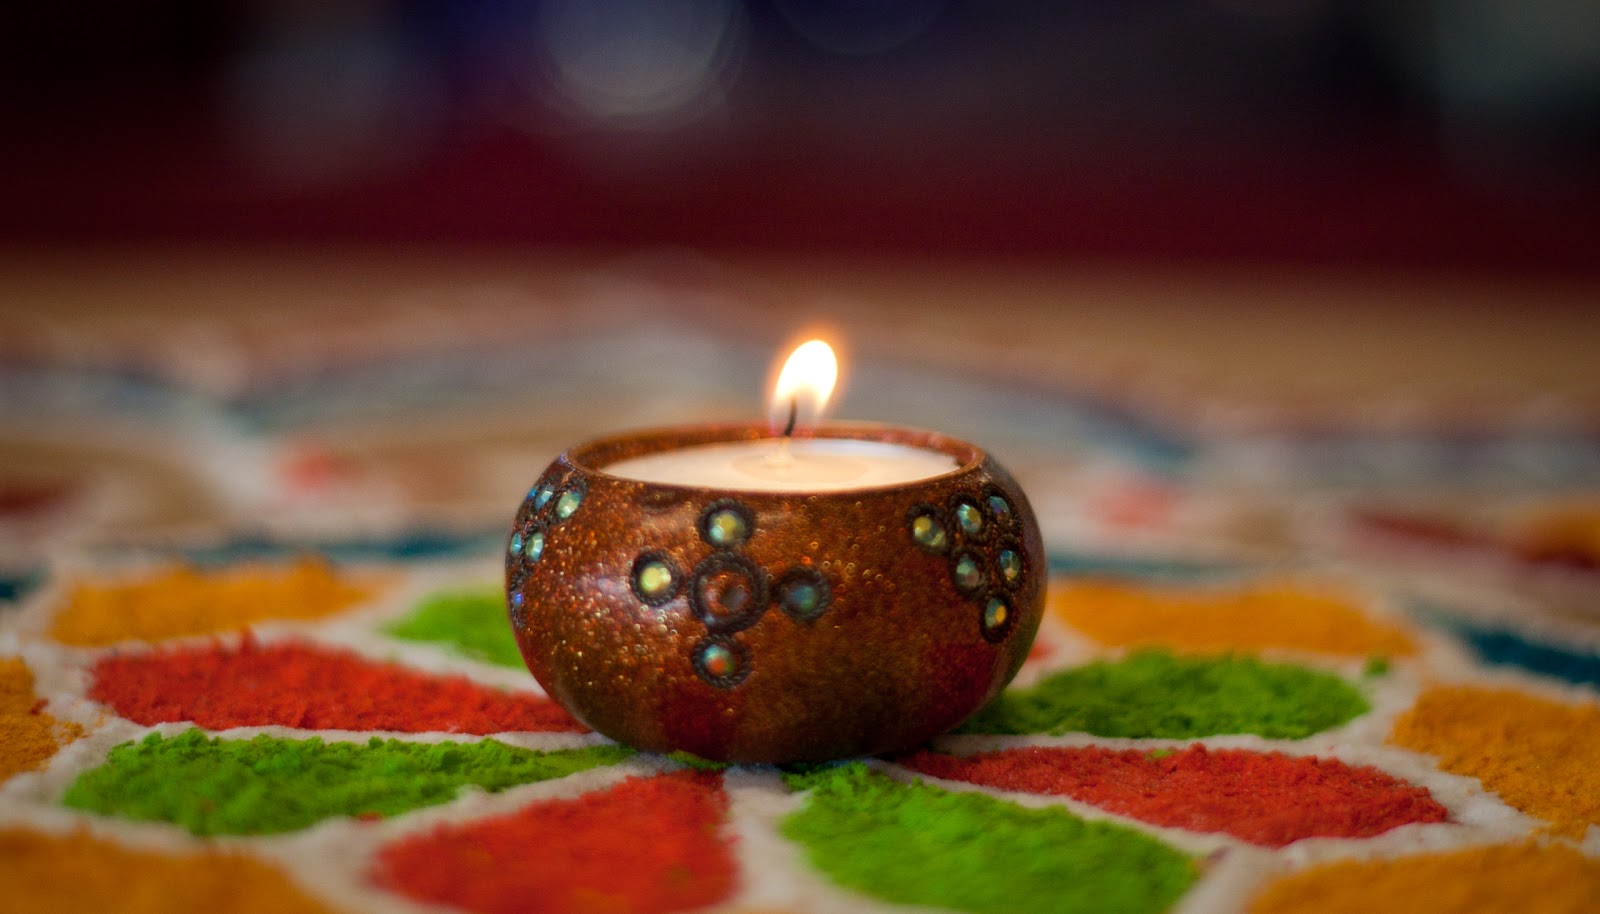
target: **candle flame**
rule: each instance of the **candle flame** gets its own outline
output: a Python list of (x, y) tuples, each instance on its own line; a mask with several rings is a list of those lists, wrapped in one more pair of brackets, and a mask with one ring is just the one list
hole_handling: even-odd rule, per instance
[(785, 433), (792, 420), (799, 428), (815, 425), (820, 419), (837, 381), (838, 365), (833, 349), (819, 338), (803, 342), (791, 353), (781, 369), (771, 397), (769, 417), (774, 434)]

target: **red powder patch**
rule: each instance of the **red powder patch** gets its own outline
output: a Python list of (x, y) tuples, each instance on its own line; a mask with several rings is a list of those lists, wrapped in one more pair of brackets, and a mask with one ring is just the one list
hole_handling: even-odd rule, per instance
[(1258, 845), (1280, 847), (1307, 837), (1365, 838), (1402, 825), (1445, 821), (1448, 811), (1426, 791), (1368, 766), (1350, 766), (1340, 761), (1237, 750), (1213, 750), (1199, 745), (1158, 757), (1141, 750), (1115, 751), (1097, 747), (1020, 749), (958, 757), (920, 752), (901, 760), (902, 764), (931, 776), (1015, 791), (1061, 795), (1152, 824), (1206, 832), (1223, 832)]
[(485, 914), (521, 912), (574, 912), (650, 914), (698, 908), (726, 900), (733, 892), (736, 866), (727, 840), (717, 834), (728, 808), (717, 773), (692, 771), (626, 781), (613, 788), (574, 799), (539, 802), (511, 815), (458, 826), (445, 826), (382, 848), (372, 878), (377, 884), (421, 902), (443, 904)]
[(261, 646), (247, 636), (237, 649), (217, 645), (102, 658), (93, 669), (90, 697), (114, 708), (122, 716), (141, 724), (190, 721), (211, 730), (245, 726), (279, 725), (300, 728), (484, 734), (511, 731), (580, 731), (585, 729), (551, 701), (531, 695), (506, 692), (476, 684), (464, 677), (428, 675), (393, 664), (374, 662), (353, 653), (296, 643)]

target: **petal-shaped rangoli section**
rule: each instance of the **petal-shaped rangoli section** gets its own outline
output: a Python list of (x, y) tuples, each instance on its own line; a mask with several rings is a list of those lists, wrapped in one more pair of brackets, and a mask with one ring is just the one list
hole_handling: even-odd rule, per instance
[(172, 912), (228, 912), (232, 914), (330, 914), (332, 909), (306, 895), (292, 879), (276, 867), (241, 853), (213, 849), (169, 854), (122, 846), (84, 834), (48, 835), (23, 829), (0, 830), (0, 911), (55, 912), (96, 912), (100, 914), (168, 914)]
[(613, 745), (541, 753), (493, 741), (425, 743), (375, 739), (362, 743), (283, 739), (262, 735), (249, 740), (209, 738), (200, 730), (193, 730), (169, 739), (156, 734), (113, 748), (104, 764), (80, 774), (62, 798), (67, 806), (125, 818), (171, 822), (199, 835), (292, 832), (333, 816), (384, 817), (451, 801), (468, 785), (493, 792), (620, 761), (632, 751)]
[(516, 669), (524, 669), (524, 662), (511, 628), (507, 623), (506, 596), (498, 587), (479, 590), (448, 591), (432, 594), (419, 603), (410, 614), (386, 627), (387, 634), (406, 640), (435, 644), (461, 656)]
[(902, 783), (854, 763), (790, 778), (793, 785), (810, 791), (802, 808), (782, 820), (783, 834), (806, 849), (811, 864), (839, 884), (890, 902), (988, 914), (1014, 911), (1093, 912), (1115, 911), (1130, 914), (1166, 911), (1199, 876), (1191, 859), (1146, 834), (1118, 824), (1086, 821), (1060, 808), (1030, 809), (978, 793), (954, 793), (923, 783)]
[(1233, 587), (1160, 586), (1093, 579), (1052, 582), (1048, 605), (1057, 618), (1102, 644), (1113, 646), (1159, 646), (1182, 651), (1215, 652), (1231, 650), (1288, 649), (1359, 657), (1415, 654), (1416, 642), (1402, 627), (1375, 619), (1363, 612), (1357, 600), (1334, 589), (1305, 584), (1268, 581)]
[(45, 702), (35, 697), (33, 673), (19, 658), (0, 658), (0, 783), (15, 774), (42, 767), (55, 753), (60, 746), (82, 736), (82, 728), (73, 723), (59, 721), (43, 710)]
[(1600, 702), (1560, 703), (1513, 690), (1460, 686), (1433, 688), (1422, 695), (1412, 709), (1398, 719), (1390, 738), (1397, 745), (1437, 757), (1444, 770), (1478, 779), (1511, 806), (1552, 823), (1557, 832), (1579, 838), (1590, 825), (1600, 825)]
[(154, 640), (240, 630), (252, 624), (273, 620), (314, 620), (337, 614), (371, 598), (387, 587), (391, 577), (376, 575), (353, 577), (319, 560), (307, 559), (285, 566), (248, 565), (203, 571), (180, 566), (124, 581), (81, 581), (70, 586), (52, 621), (51, 637), (74, 646), (101, 646), (129, 640)]
[(1345, 723), (1370, 709), (1362, 693), (1338, 676), (1291, 664), (1269, 663), (1245, 656), (1183, 657), (1160, 651), (1144, 651), (1121, 660), (1096, 662), (1048, 676), (1029, 689), (1008, 689), (960, 728), (966, 732), (1012, 734), (1085, 732), (1108, 737), (1188, 739), (1222, 734), (1251, 733), (1274, 739), (1299, 739)]
[(690, 771), (630, 781), (573, 799), (537, 802), (510, 815), (441, 827), (382, 848), (372, 878), (377, 884), (420, 902), (447, 905), (482, 914), (536, 914), (540, 912), (613, 911), (653, 914), (694, 909), (725, 901), (734, 891), (736, 866), (728, 841), (718, 833), (728, 810), (717, 773)]
[(1270, 884), (1251, 901), (1250, 914), (1344, 914), (1363, 911), (1403, 911), (1409, 914), (1463, 914), (1467, 912), (1517, 912), (1521, 914), (1589, 914), (1600, 901), (1600, 861), (1567, 846), (1526, 844), (1472, 848), (1445, 853), (1382, 860), (1344, 861), (1318, 866)]
[(1152, 824), (1205, 832), (1223, 832), (1255, 844), (1277, 847), (1308, 837), (1366, 838), (1405, 824), (1445, 821), (1448, 812), (1427, 791), (1368, 766), (1351, 766), (1338, 760), (1193, 746), (1182, 751), (1114, 750), (1097, 747), (1031, 748), (984, 753), (963, 757), (923, 752), (901, 759), (902, 764), (931, 776), (1009, 790), (1065, 796)]
[(373, 661), (354, 653), (299, 642), (262, 646), (247, 637), (238, 647), (215, 645), (103, 657), (93, 668), (90, 696), (137, 723), (192, 722), (208, 729), (276, 725), (298, 728), (482, 734), (517, 731), (580, 731), (585, 729), (554, 703), (536, 695), (492, 689), (461, 676), (432, 675), (394, 664)]

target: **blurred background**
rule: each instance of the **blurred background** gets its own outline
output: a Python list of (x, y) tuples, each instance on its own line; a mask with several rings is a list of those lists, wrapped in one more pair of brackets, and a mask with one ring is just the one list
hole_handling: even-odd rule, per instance
[[(1391, 561), (1396, 537), (1494, 568), (1600, 569), (1600, 4), (1592, 0), (613, 0), (50, 0), (0, 8), (0, 564), (27, 579), (72, 548), (166, 536), (321, 544), (403, 533), (402, 550), (440, 541), (498, 554), (508, 512), (553, 454), (577, 441), (623, 427), (761, 417), (767, 368), (801, 330), (819, 327), (845, 354), (837, 416), (933, 427), (984, 444), (1030, 491), (1052, 549), (1326, 559), (1357, 542)], [(1600, 573), (1571, 592), (1565, 576), (1541, 602), (1600, 607)]]
[(116, 241), (470, 242), (621, 247), (680, 245), (711, 251), (1118, 258), (1592, 276), (1600, 271), (1600, 5), (1590, 0), (1138, 0), (1118, 3), (1028, 0), (259, 0), (248, 2), (59, 0), (5, 5), (0, 20), (0, 240), (63, 244)]

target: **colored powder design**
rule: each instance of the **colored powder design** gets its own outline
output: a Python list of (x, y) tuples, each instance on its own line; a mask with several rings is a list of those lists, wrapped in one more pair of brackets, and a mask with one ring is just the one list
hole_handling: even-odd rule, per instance
[(1237, 576), (1240, 572), (1239, 566), (1233, 564), (1176, 558), (1165, 558), (1136, 555), (1115, 555), (1069, 552), (1052, 552), (1048, 557), (1048, 569), (1053, 576), (1068, 577), (1102, 577), (1181, 582), (1226, 580)]
[(1345, 723), (1370, 710), (1367, 701), (1357, 689), (1339, 677), (1293, 665), (1268, 663), (1249, 657), (1226, 656), (1217, 658), (1176, 657), (1163, 651), (1143, 651), (1119, 661), (1103, 661), (1048, 676), (1030, 689), (1007, 690), (961, 727), (964, 733), (1022, 734), (1083, 732), (1110, 737), (1188, 739), (1221, 734), (1253, 733), (1270, 739), (1299, 739)]
[[(0, 571), (0, 604), (17, 603), (23, 600), (38, 588), (45, 581), (45, 575), (42, 569), (33, 569)], [(0, 610), (5, 607), (0, 605)]]
[(792, 787), (810, 790), (804, 806), (781, 821), (782, 834), (805, 848), (811, 865), (843, 886), (895, 903), (974, 912), (1156, 912), (1166, 910), (1198, 878), (1197, 866), (1187, 857), (1135, 829), (1107, 822), (1088, 822), (1060, 808), (1030, 809), (980, 794), (947, 792), (921, 782), (901, 783), (854, 763), (787, 776)]
[(296, 830), (333, 816), (391, 816), (417, 808), (451, 801), (468, 784), (493, 792), (521, 784), (556, 778), (626, 758), (632, 750), (610, 745), (544, 753), (513, 747), (494, 741), (424, 744), (374, 738), (366, 743), (325, 742), (318, 738), (291, 740), (261, 735), (249, 740), (210, 739), (200, 730), (191, 730), (170, 739), (157, 734), (113, 748), (103, 765), (80, 774), (62, 797), (66, 806), (133, 819), (172, 822), (198, 835), (276, 833)]
[(1049, 609), (1068, 625), (1101, 643), (1113, 646), (1160, 646), (1187, 652), (1213, 652), (1229, 650), (1288, 649), (1351, 656), (1383, 655), (1402, 656), (1414, 654), (1418, 645), (1404, 629), (1369, 618), (1352, 598), (1305, 585), (1265, 582), (1225, 589), (1161, 587), (1103, 580), (1059, 582), (1049, 590)]
[(1458, 850), (1453, 852), (1375, 861), (1342, 861), (1317, 867), (1274, 882), (1252, 900), (1250, 914), (1368, 914), (1375, 911), (1403, 911), (1412, 914), (1473, 914), (1514, 911), (1520, 914), (1593, 914), (1600, 899), (1600, 862), (1564, 845), (1525, 844)]
[(735, 888), (736, 865), (728, 840), (718, 833), (728, 811), (718, 773), (685, 771), (648, 778), (632, 778), (614, 787), (573, 799), (538, 802), (507, 816), (448, 826), (382, 848), (371, 878), (379, 885), (415, 900), (489, 914), (589, 914), (650, 914), (695, 909), (727, 900)]
[(1561, 704), (1517, 691), (1458, 686), (1431, 688), (1420, 697), (1415, 706), (1397, 720), (1389, 741), (1405, 748), (1435, 756), (1443, 770), (1479, 779), (1484, 787), (1518, 810), (1549, 821), (1556, 833), (1579, 838), (1590, 824), (1600, 824), (1600, 704)]
[(1447, 624), (1487, 663), (1515, 667), (1534, 673), (1581, 685), (1600, 686), (1600, 654), (1573, 650), (1555, 645), (1530, 640), (1510, 630), (1453, 620)]
[(104, 656), (93, 666), (90, 698), (113, 707), (122, 716), (141, 724), (188, 721), (216, 731), (235, 727), (277, 725), (299, 728), (483, 734), (516, 731), (581, 731), (585, 729), (556, 704), (542, 697), (487, 688), (462, 676), (432, 675), (393, 664), (372, 661), (350, 652), (296, 642), (262, 646), (247, 636), (236, 649), (222, 646), (182, 647), (148, 653)]
[(1185, 750), (1156, 755), (1142, 750), (1117, 751), (1100, 747), (1019, 749), (961, 757), (923, 752), (902, 759), (900, 763), (927, 775), (1008, 790), (1066, 796), (1122, 815), (1158, 825), (1207, 832), (1223, 832), (1258, 845), (1280, 847), (1307, 837), (1366, 838), (1405, 824), (1445, 821), (1448, 812), (1425, 791), (1372, 767), (1348, 765), (1340, 761), (1237, 750), (1210, 750), (1197, 744)]
[(53, 756), (59, 747), (78, 738), (84, 732), (77, 724), (59, 721), (43, 711), (44, 702), (35, 697), (33, 673), (20, 658), (0, 658), (0, 783), (16, 774), (40, 768)]
[(79, 582), (70, 588), (52, 623), (51, 636), (65, 644), (94, 647), (130, 640), (154, 640), (237, 630), (268, 620), (315, 620), (335, 614), (376, 596), (385, 583), (375, 578), (358, 583), (345, 578), (324, 562), (307, 558), (287, 567), (245, 566), (205, 572), (178, 566), (136, 580), (114, 583)]
[(384, 536), (310, 540), (287, 540), (253, 536), (240, 536), (215, 544), (183, 550), (180, 557), (192, 564), (209, 567), (230, 565), (242, 562), (275, 562), (288, 560), (311, 553), (335, 562), (364, 563), (398, 563), (491, 557), (504, 548), (505, 533), (500, 529), (466, 532), (423, 528)]
[(498, 590), (475, 590), (440, 593), (429, 596), (409, 614), (386, 629), (389, 634), (402, 639), (443, 645), (462, 655), (478, 660), (519, 669), (524, 668), (524, 662), (508, 621), (504, 595)]
[(1527, 560), (1589, 570), (1600, 568), (1600, 503), (1585, 503), (1580, 500), (1567, 505), (1549, 508), (1525, 520), (1511, 538), (1512, 550)]
[(170, 855), (124, 847), (80, 833), (67, 836), (54, 836), (16, 829), (0, 831), (0, 910), (44, 914), (81, 914), (86, 911), (107, 914), (169, 914), (173, 912), (228, 912), (232, 914), (326, 914), (330, 909), (308, 897), (280, 870), (244, 855), (211, 850)]

